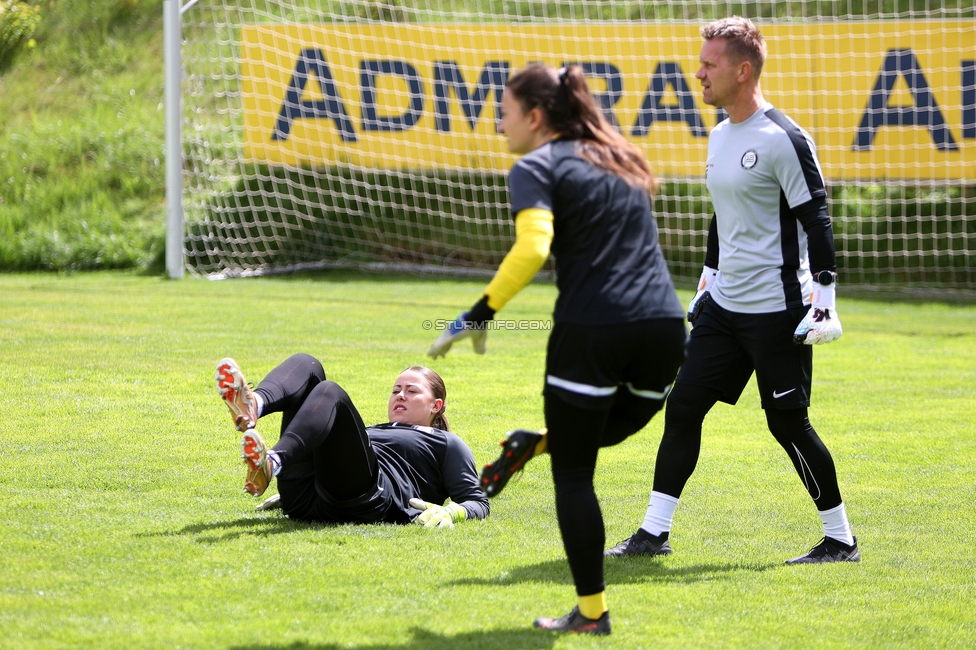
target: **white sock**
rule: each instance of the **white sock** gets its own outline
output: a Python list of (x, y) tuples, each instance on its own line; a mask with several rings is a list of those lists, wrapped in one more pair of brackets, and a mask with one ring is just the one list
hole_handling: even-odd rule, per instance
[(256, 404), (257, 417), (260, 418), (263, 411), (264, 401), (260, 394), (253, 391), (252, 390), (251, 395), (254, 400)]
[(824, 535), (842, 542), (850, 546), (854, 544), (854, 539), (846, 512), (845, 503), (841, 503), (839, 506), (825, 511), (818, 511), (823, 523)]
[(642, 527), (644, 531), (656, 536), (670, 532), (674, 513), (680, 499), (658, 492), (652, 491)]
[(277, 452), (273, 450), (269, 450), (267, 453), (267, 458), (271, 467), (272, 477), (277, 477), (281, 470), (281, 461), (279, 457)]

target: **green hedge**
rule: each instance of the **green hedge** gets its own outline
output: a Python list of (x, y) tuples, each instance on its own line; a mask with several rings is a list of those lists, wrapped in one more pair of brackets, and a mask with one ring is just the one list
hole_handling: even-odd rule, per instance
[[(511, 216), (505, 201), (506, 176), (490, 173), (359, 171), (342, 168), (291, 170), (258, 165), (245, 170), (246, 177), (231, 189), (213, 195), (202, 216), (188, 221), (188, 250), (191, 263), (203, 271), (235, 265), (281, 267), (321, 263), (349, 266), (377, 263), (438, 265), (446, 259), (455, 267), (490, 269), (501, 261), (514, 234)], [(971, 199), (975, 188), (961, 185), (920, 186), (858, 185), (833, 185), (830, 198), (839, 270), (849, 284), (912, 284), (972, 288), (976, 283), (976, 201)], [(663, 248), (673, 274), (681, 278), (697, 278), (703, 259), (706, 233), (713, 208), (703, 183), (664, 183), (654, 206)]]
[(26, 3), (13, 0), (0, 0), (0, 73), (7, 69), (17, 54), (24, 46), (33, 47), (34, 43), (32, 37), (41, 19), (40, 8)]

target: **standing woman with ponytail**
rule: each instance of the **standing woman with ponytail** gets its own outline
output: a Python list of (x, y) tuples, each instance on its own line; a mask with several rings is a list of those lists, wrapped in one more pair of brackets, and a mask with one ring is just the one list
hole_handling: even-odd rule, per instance
[[(294, 354), (276, 367), (252, 391), (234, 359), (226, 358), (217, 363), (216, 390), (230, 410), (238, 430), (243, 431), (242, 448), (246, 469), (245, 492), (260, 497), (276, 477), (280, 499), (265, 501), (278, 504), (287, 516), (297, 520), (336, 523), (421, 523), (428, 527), (450, 527), (467, 519), (481, 519), (489, 515), (488, 501), (479, 489), (472, 451), (459, 437), (447, 430), (445, 384), (437, 373), (421, 365), (405, 369), (396, 379), (388, 400), (388, 423), (366, 427), (350, 397), (337, 383), (327, 380), (322, 364), (309, 354)], [(270, 450), (255, 427), (259, 418), (274, 412), (282, 413), (280, 439)]]
[(500, 132), (505, 134), (511, 152), (523, 155), (508, 176), (517, 239), (479, 301), (438, 338), (427, 354), (443, 356), (457, 339), (472, 338), (477, 352), (484, 352), (485, 323), (534, 277), (552, 251), (555, 258), (558, 295), (547, 353), (544, 398), (546, 428), (542, 433), (520, 429), (508, 433), (500, 458), (483, 469), (480, 482), (487, 495), (495, 497), (530, 458), (547, 451), (551, 457), (558, 521), (578, 596), (578, 606), (561, 618), (538, 618), (534, 626), (554, 631), (601, 634), (611, 633), (603, 573), (604, 525), (593, 482), (599, 448), (617, 444), (642, 429), (661, 408), (684, 357), (685, 338), (684, 310), (677, 297), (659, 243), (649, 198), (657, 183), (642, 153), (612, 128), (603, 116), (578, 66), (560, 70), (535, 64), (511, 76), (503, 93)]

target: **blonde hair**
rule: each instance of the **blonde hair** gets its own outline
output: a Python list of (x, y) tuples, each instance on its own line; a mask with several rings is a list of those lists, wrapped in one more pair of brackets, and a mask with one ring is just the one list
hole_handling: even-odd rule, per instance
[(751, 20), (738, 16), (732, 16), (714, 21), (701, 28), (701, 35), (706, 41), (717, 38), (727, 40), (727, 51), (729, 58), (735, 62), (747, 60), (751, 63), (756, 79), (760, 76), (767, 54), (767, 48), (763, 35)]

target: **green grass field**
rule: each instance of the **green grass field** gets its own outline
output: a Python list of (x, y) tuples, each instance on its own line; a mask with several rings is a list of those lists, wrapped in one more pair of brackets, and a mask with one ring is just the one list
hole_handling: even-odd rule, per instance
[[(969, 648), (976, 644), (974, 531), (976, 527), (976, 306), (839, 298), (845, 337), (816, 351), (813, 422), (833, 453), (864, 561), (856, 565), (788, 568), (781, 563), (820, 540), (820, 521), (785, 455), (766, 432), (753, 383), (736, 407), (718, 406), (706, 421), (702, 458), (677, 511), (670, 558), (608, 561), (607, 579), (614, 634), (606, 639), (554, 637), (530, 628), (534, 617), (568, 612), (576, 600), (555, 521), (550, 470), (545, 459), (536, 460), (492, 505), (492, 516), (448, 531), (386, 525), (346, 526), (305, 525), (252, 510), (257, 501), (243, 494), (238, 435), (213, 386), (214, 365), (224, 355), (234, 356), (255, 384), (280, 360), (297, 350), (314, 354), (357, 401), (367, 422), (383, 421), (391, 380), (406, 366), (427, 361), (423, 353), (436, 334), (423, 328), (424, 319), (450, 318), (478, 298), (484, 282), (332, 274), (211, 282), (192, 278), (177, 282), (120, 273), (75, 275), (0, 275), (0, 448), (3, 452), (0, 596), (0, 648), (285, 648), (297, 649), (502, 648)], [(488, 355), (476, 357), (467, 345), (431, 365), (447, 380), (452, 428), (469, 442), (479, 465), (492, 458), (507, 428), (542, 425), (540, 393), (546, 331), (505, 331), (490, 334)], [(663, 418), (659, 416), (640, 434), (601, 455), (597, 483), (610, 544), (631, 534), (643, 517)], [(499, 317), (548, 320), (556, 290), (544, 284), (529, 286)], [(260, 426), (272, 442), (278, 435), (273, 415)]]

